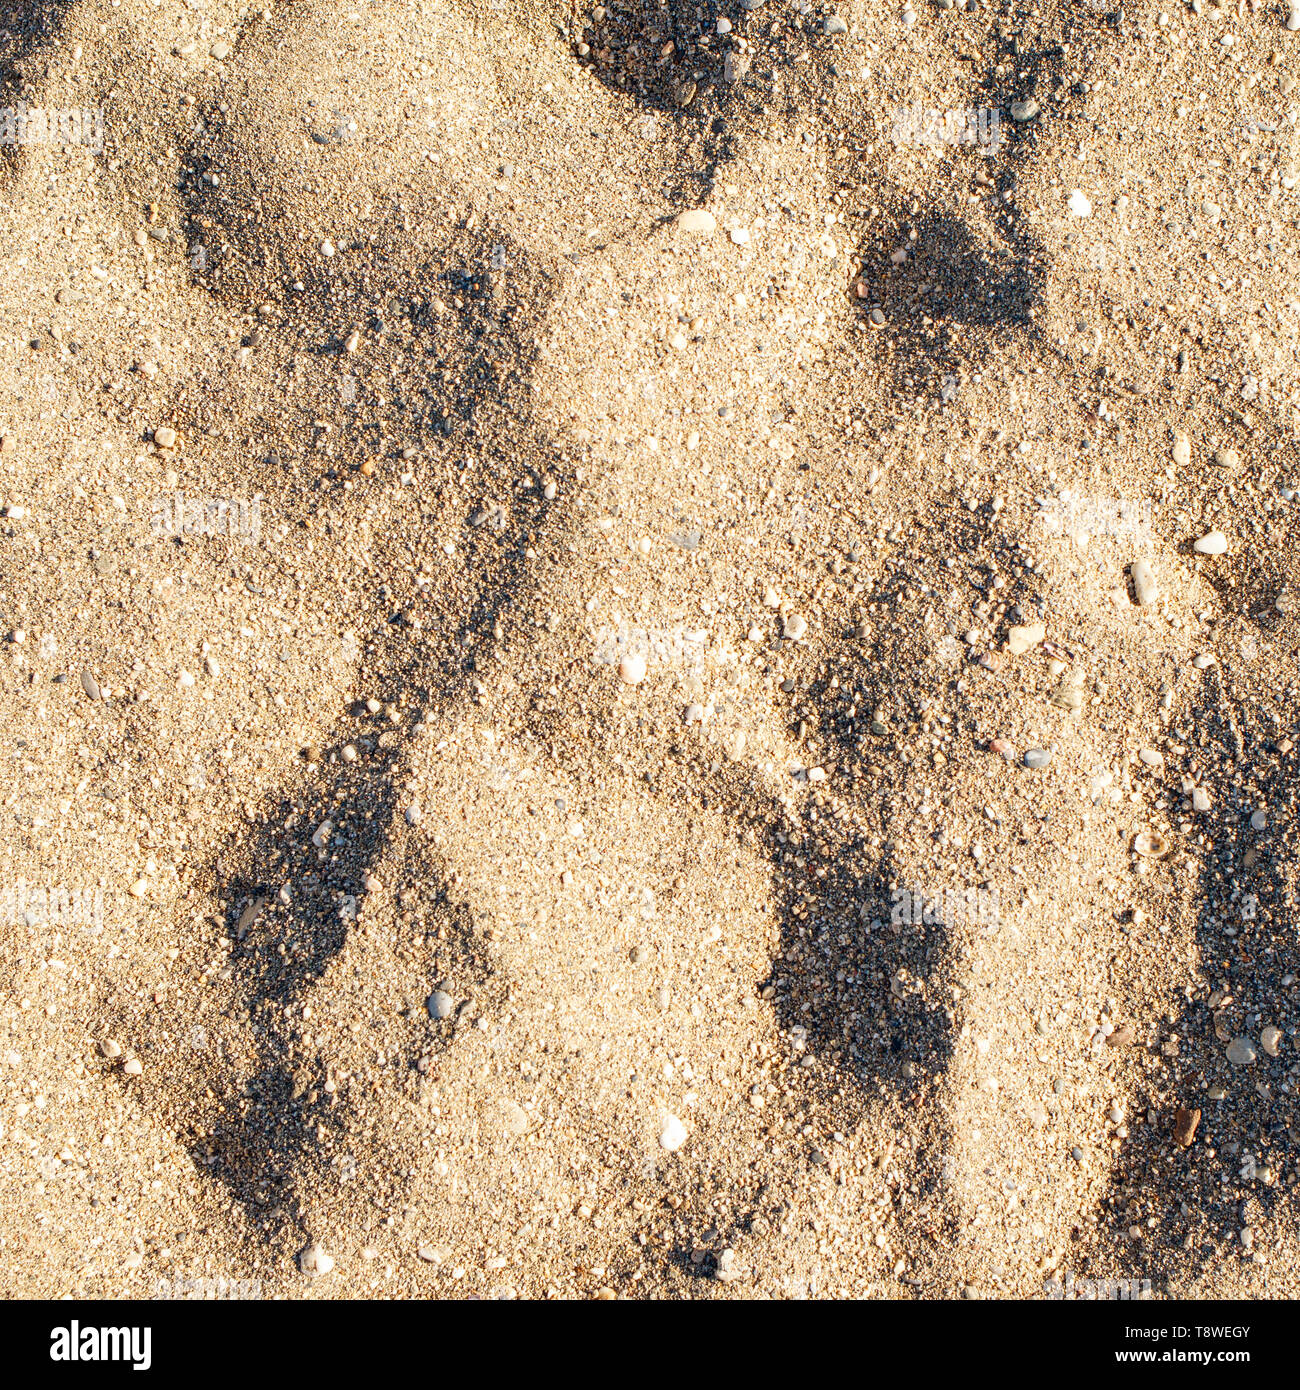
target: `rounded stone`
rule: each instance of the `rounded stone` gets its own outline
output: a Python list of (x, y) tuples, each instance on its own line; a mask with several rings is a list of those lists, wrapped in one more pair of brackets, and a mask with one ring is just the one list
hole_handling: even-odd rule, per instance
[(310, 1277), (322, 1277), (329, 1274), (334, 1268), (335, 1262), (319, 1243), (313, 1243), (300, 1253), (299, 1262), (301, 1271)]
[(427, 1006), (430, 1016), (436, 1020), (443, 1020), (450, 1016), (454, 1008), (454, 1001), (451, 995), (443, 990), (436, 990), (428, 997)]
[(620, 679), (625, 683), (632, 685), (640, 684), (645, 678), (647, 671), (647, 664), (645, 656), (638, 653), (628, 653), (621, 658), (618, 669)]
[(668, 1152), (674, 1152), (680, 1149), (686, 1142), (688, 1135), (686, 1128), (679, 1118), (671, 1114), (666, 1114), (663, 1118), (660, 1130), (659, 1141), (661, 1147)]
[(1159, 597), (1159, 589), (1151, 563), (1143, 558), (1133, 562), (1131, 569), (1135, 595), (1139, 604), (1143, 606), (1155, 605)]
[(689, 209), (678, 216), (677, 223), (679, 230), (686, 232), (694, 232), (709, 233), (716, 230), (716, 218), (704, 208)]
[(1229, 1062), (1236, 1066), (1247, 1066), (1253, 1064), (1258, 1056), (1254, 1043), (1244, 1037), (1236, 1037), (1226, 1047), (1226, 1055)]

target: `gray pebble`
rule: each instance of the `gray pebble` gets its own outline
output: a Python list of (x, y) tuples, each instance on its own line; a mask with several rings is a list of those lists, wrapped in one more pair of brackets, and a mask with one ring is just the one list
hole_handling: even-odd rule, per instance
[(100, 687), (92, 674), (87, 670), (83, 670), (80, 677), (82, 687), (86, 695), (93, 701), (99, 701), (102, 697)]
[(1034, 769), (1042, 769), (1047, 767), (1051, 760), (1051, 753), (1047, 750), (1034, 748), (1026, 750), (1023, 760), (1025, 766)]
[(427, 1004), (428, 1011), (431, 1017), (437, 1020), (443, 1020), (450, 1016), (454, 1007), (454, 1001), (451, 995), (443, 990), (437, 990), (429, 996)]
[(1227, 1045), (1226, 1054), (1228, 1061), (1236, 1066), (1247, 1066), (1253, 1064), (1257, 1056), (1255, 1045), (1248, 1039), (1244, 1037), (1236, 1037)]

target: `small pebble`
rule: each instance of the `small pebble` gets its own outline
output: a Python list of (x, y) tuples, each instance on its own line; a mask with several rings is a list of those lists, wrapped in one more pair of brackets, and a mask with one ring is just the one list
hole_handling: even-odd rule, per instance
[(141, 1062), (136, 1058), (130, 1058), (124, 1064), (123, 1069), (126, 1074), (134, 1076), (140, 1076), (143, 1070)]
[(1146, 559), (1140, 559), (1133, 562), (1130, 568), (1134, 586), (1135, 595), (1139, 604), (1143, 606), (1153, 606), (1159, 599), (1159, 588), (1151, 565)]
[(1278, 1027), (1270, 1025), (1264, 1028), (1261, 1033), (1261, 1044), (1266, 1054), (1272, 1057), (1278, 1057), (1283, 1034)]
[(1007, 648), (1014, 655), (1022, 655), (1038, 645), (1045, 639), (1046, 631), (1042, 622), (1033, 624), (1011, 627), (1008, 633)]
[(845, 21), (837, 15), (828, 15), (824, 22), (824, 33), (828, 36), (843, 34), (848, 32), (848, 27)]
[(1174, 1130), (1175, 1141), (1182, 1147), (1189, 1147), (1192, 1143), (1201, 1118), (1201, 1109), (1187, 1109), (1181, 1106), (1175, 1111)]
[(329, 1274), (335, 1266), (335, 1261), (319, 1244), (313, 1243), (300, 1254), (299, 1261), (301, 1271), (310, 1277), (321, 1277)]
[(1194, 542), (1194, 550), (1199, 553), (1209, 555), (1222, 555), (1228, 550), (1228, 540), (1222, 532), (1213, 530)]
[(706, 233), (713, 232), (716, 228), (716, 219), (711, 213), (704, 209), (691, 209), (679, 215), (677, 222), (679, 230), (687, 232), (701, 232)]
[(1185, 435), (1179, 434), (1175, 438), (1171, 452), (1174, 463), (1180, 466), (1187, 466), (1191, 459), (1191, 449), (1190, 442)]
[(1083, 218), (1090, 216), (1092, 209), (1091, 202), (1083, 192), (1076, 189), (1071, 192), (1067, 205), (1072, 215)]
[(431, 1017), (437, 1020), (443, 1020), (450, 1016), (454, 1008), (454, 1001), (451, 995), (443, 990), (437, 990), (430, 995), (427, 1002), (428, 1011)]
[(1250, 822), (1251, 828), (1257, 831), (1264, 831), (1268, 826), (1268, 817), (1266, 812), (1262, 810), (1257, 810), (1250, 816)]
[(115, 1059), (121, 1056), (123, 1050), (120, 1044), (116, 1041), (112, 1039), (105, 1039), (100, 1045), (100, 1049), (103, 1056), (110, 1059)]
[(1245, 1037), (1236, 1037), (1226, 1047), (1226, 1055), (1229, 1062), (1236, 1066), (1247, 1066), (1253, 1064), (1258, 1056), (1255, 1044)]
[(806, 619), (800, 614), (790, 614), (785, 620), (783, 628), (783, 635), (788, 641), (801, 641), (807, 632), (808, 626)]
[(101, 699), (101, 690), (93, 675), (87, 670), (81, 673), (80, 681), (84, 692), (91, 701), (97, 701)]
[(177, 433), (175, 429), (169, 426), (160, 426), (154, 430), (154, 443), (164, 449), (171, 449), (175, 447), (177, 440)]
[(622, 657), (619, 663), (619, 676), (623, 682), (632, 685), (640, 684), (645, 678), (647, 671), (647, 663), (644, 655), (637, 653), (630, 653)]
[(661, 1128), (659, 1142), (662, 1148), (669, 1152), (675, 1152), (680, 1149), (687, 1140), (688, 1134), (684, 1125), (679, 1118), (671, 1114), (665, 1114)]
[(1026, 750), (1023, 760), (1026, 767), (1033, 769), (1042, 769), (1047, 767), (1051, 760), (1051, 753), (1047, 750), (1034, 748)]
[(405, 819), (407, 823), (413, 826), (419, 824), (422, 818), (422, 812), (419, 804), (413, 804), (406, 809), (405, 814)]

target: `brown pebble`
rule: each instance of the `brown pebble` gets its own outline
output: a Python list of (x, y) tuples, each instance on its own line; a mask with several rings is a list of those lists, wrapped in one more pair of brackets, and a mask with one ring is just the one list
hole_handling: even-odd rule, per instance
[(1132, 1023), (1124, 1023), (1114, 1030), (1107, 1038), (1107, 1046), (1115, 1048), (1132, 1045), (1136, 1038), (1136, 1031)]
[(376, 469), (376, 465), (373, 459), (366, 459), (360, 466), (360, 471), (363, 476), (370, 477), (374, 476)]
[(988, 744), (990, 752), (1006, 757), (1010, 757), (1014, 755), (1014, 746), (1009, 740), (1002, 738), (995, 738)]
[(8, 454), (14, 452), (17, 447), (17, 438), (12, 432), (0, 433), (0, 454)]
[(1174, 1136), (1177, 1143), (1183, 1147), (1189, 1147), (1192, 1143), (1202, 1115), (1200, 1108), (1189, 1110), (1180, 1106), (1175, 1112)]

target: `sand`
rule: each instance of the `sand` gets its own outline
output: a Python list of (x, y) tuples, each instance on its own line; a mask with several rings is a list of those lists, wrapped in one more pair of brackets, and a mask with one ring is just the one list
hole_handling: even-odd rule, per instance
[[(7, 761), (0, 843), (0, 1288), (7, 1297), (1042, 1297), (1296, 1296), (1296, 730), (1299, 702), (1296, 42), (1277, 7), (934, 6), (467, 3), (0, 0), (0, 102), (30, 123), (0, 153), (0, 739)], [(32, 111), (76, 111), (93, 117), (43, 143)]]

